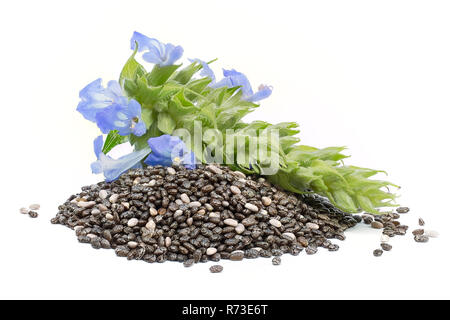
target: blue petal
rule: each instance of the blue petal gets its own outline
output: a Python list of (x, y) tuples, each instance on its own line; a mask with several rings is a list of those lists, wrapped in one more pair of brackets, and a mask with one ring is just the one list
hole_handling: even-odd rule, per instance
[(95, 121), (96, 114), (104, 108), (111, 104), (111, 99), (108, 95), (106, 89), (102, 87), (102, 80), (100, 78), (90, 83), (80, 91), (79, 96), (81, 100), (77, 107), (77, 111), (79, 111), (87, 120), (91, 121)]
[[(97, 125), (102, 132), (103, 133), (108, 135), (109, 131), (117, 129), (117, 128), (114, 124), (117, 118), (116, 113), (117, 115), (117, 110), (120, 106), (115, 104), (111, 105), (100, 112), (96, 114), (96, 121)], [(123, 130), (122, 126), (121, 129)]]
[(194, 153), (192, 152), (187, 152), (183, 157), (181, 161), (184, 166), (189, 169), (195, 169), (197, 161)]
[(97, 158), (98, 159), (101, 152), (102, 152), (103, 142), (103, 136), (101, 135), (94, 140), (94, 151)]
[(159, 165), (166, 166), (171, 166), (172, 164), (173, 163), (171, 158), (162, 156), (154, 153), (151, 153), (144, 161), (145, 164), (153, 166)]
[(178, 137), (165, 134), (159, 137), (150, 138), (148, 141), (148, 144), (152, 150), (152, 154), (153, 153), (171, 160), (176, 157), (182, 157), (183, 154), (187, 152), (186, 146), (182, 140)]
[(216, 79), (213, 70), (209, 67), (208, 63), (202, 60), (198, 59), (189, 59), (190, 62), (197, 62), (201, 64), (202, 66), (202, 71), (201, 69), (200, 75), (204, 77), (209, 77), (212, 81), (210, 85), (214, 83)]
[(128, 106), (127, 111), (126, 111), (130, 118), (131, 120), (133, 117), (137, 117), (140, 118), (141, 116), (141, 106), (136, 100), (132, 99), (128, 102)]
[(246, 76), (244, 74), (237, 71), (233, 69), (231, 70), (225, 70), (224, 68), (223, 73), (224, 77), (229, 78), (232, 84), (232, 87), (241, 86), (241, 89), (244, 97), (247, 97), (253, 95), (253, 91), (250, 83)]
[(146, 50), (150, 49), (149, 48), (150, 41), (151, 39), (144, 35), (140, 33), (135, 31), (133, 34), (133, 35), (130, 42), (131, 44), (131, 49), (134, 50), (135, 50), (135, 42), (139, 43), (138, 44), (138, 51), (140, 52)]
[(102, 166), (100, 161), (98, 160), (96, 161), (92, 163), (91, 162), (91, 167), (92, 173), (97, 174), (99, 174), (103, 172)]
[(91, 165), (91, 168), (97, 170), (97, 173), (100, 166), (103, 173), (104, 173), (105, 179), (108, 182), (112, 181), (116, 179), (123, 173), (139, 164), (140, 161), (150, 152), (150, 148), (146, 148), (139, 151), (133, 152), (118, 159), (114, 159), (101, 153), (100, 152), (99, 161), (95, 162)]
[(146, 126), (144, 122), (142, 121), (141, 121), (137, 123), (132, 130), (132, 133), (136, 136), (141, 136), (145, 134), (146, 132)]
[(182, 57), (184, 51), (182, 47), (180, 46), (173, 47), (171, 44), (171, 47), (166, 48), (167, 52), (166, 53), (166, 61), (161, 64), (161, 66), (173, 65), (174, 63)]
[(247, 98), (246, 99), (247, 101), (254, 102), (259, 101), (266, 98), (270, 96), (272, 92), (272, 87), (263, 85), (261, 87), (260, 85), (258, 92)]

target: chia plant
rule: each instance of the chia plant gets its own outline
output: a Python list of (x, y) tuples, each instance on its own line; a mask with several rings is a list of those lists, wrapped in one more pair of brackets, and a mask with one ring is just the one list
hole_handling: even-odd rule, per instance
[[(248, 174), (264, 175), (264, 168), (272, 155), (276, 155), (279, 160), (278, 169), (275, 174), (267, 175), (269, 180), (286, 190), (297, 193), (313, 192), (326, 197), (337, 207), (349, 213), (364, 211), (377, 214), (380, 207), (395, 206), (395, 195), (389, 191), (388, 186), (398, 187), (387, 181), (371, 179), (374, 175), (383, 171), (347, 165), (342, 161), (350, 156), (342, 154), (346, 147), (330, 147), (322, 149), (300, 144), (298, 125), (295, 121), (272, 124), (264, 121), (244, 122), (244, 117), (260, 106), (258, 102), (272, 95), (272, 87), (262, 84), (255, 93), (245, 74), (232, 69), (223, 71), (223, 78), (218, 81), (210, 66), (215, 60), (207, 62), (199, 59), (190, 59), (190, 63), (185, 66), (175, 63), (183, 56), (183, 48), (134, 32), (130, 45), (132, 53), (122, 70), (118, 81), (109, 81), (104, 88), (101, 78), (93, 81), (80, 91), (81, 100), (77, 109), (86, 119), (96, 123), (102, 134), (94, 140), (94, 148), (97, 160), (90, 165), (94, 173), (104, 173), (106, 181), (113, 181), (129, 169), (149, 165), (162, 165), (169, 166), (174, 162), (193, 169), (197, 163), (209, 163), (208, 152), (220, 150), (219, 156), (225, 165)], [(127, 141), (133, 146), (135, 151), (115, 160), (108, 155), (112, 148)], [(212, 138), (211, 134), (202, 134), (200, 140), (186, 139), (177, 133), (181, 128), (193, 135), (198, 127), (214, 132), (219, 139)], [(148, 71), (136, 58), (137, 54), (142, 54), (142, 59), (154, 66)], [(267, 134), (276, 131), (279, 138), (275, 144), (267, 138)], [(252, 149), (250, 145), (256, 145), (258, 149), (270, 150), (268, 154), (262, 155)], [(239, 148), (235, 142), (240, 139), (245, 142), (243, 148)]]

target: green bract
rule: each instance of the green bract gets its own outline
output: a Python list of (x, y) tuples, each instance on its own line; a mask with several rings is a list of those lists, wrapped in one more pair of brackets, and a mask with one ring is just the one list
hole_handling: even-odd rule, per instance
[[(322, 149), (297, 144), (301, 140), (295, 136), (299, 133), (298, 123), (290, 122), (275, 125), (261, 121), (246, 123), (242, 121), (243, 117), (253, 111), (258, 105), (241, 99), (242, 94), (240, 89), (223, 87), (215, 89), (208, 86), (210, 78), (196, 79), (192, 77), (203, 67), (199, 63), (195, 62), (183, 68), (179, 65), (160, 66), (155, 65), (149, 73), (135, 59), (136, 49), (122, 70), (119, 81), (128, 96), (138, 101), (142, 107), (142, 118), (148, 129), (147, 133), (142, 137), (129, 136), (129, 140), (138, 150), (146, 147), (148, 138), (173, 133), (175, 129), (184, 128), (193, 134), (196, 124), (200, 123), (203, 129), (208, 128), (222, 137), (223, 145), (219, 146), (213, 135), (203, 135), (201, 143), (189, 141), (191, 148), (202, 162), (209, 162), (204, 153), (206, 146), (214, 146), (223, 150), (224, 163), (236, 170), (242, 171), (248, 174), (261, 174), (266, 159), (248, 148), (239, 151), (245, 153), (244, 161), (238, 161), (226, 146), (230, 146), (238, 138), (253, 142), (260, 148), (265, 148), (271, 152), (279, 153), (280, 169), (276, 174), (266, 176), (269, 180), (285, 189), (296, 193), (313, 192), (327, 197), (334, 205), (347, 212), (358, 212), (362, 210), (373, 213), (378, 213), (377, 207), (394, 206), (395, 195), (389, 192), (386, 187), (395, 186), (391, 182), (368, 179), (381, 171), (343, 165), (342, 160), (348, 157), (340, 153), (346, 148), (340, 147), (333, 147)], [(124, 141), (111, 131), (106, 140), (105, 148), (109, 149)], [(278, 130), (280, 139), (277, 145), (272, 145), (265, 134), (274, 129)], [(234, 129), (233, 133), (227, 133), (226, 129)]]

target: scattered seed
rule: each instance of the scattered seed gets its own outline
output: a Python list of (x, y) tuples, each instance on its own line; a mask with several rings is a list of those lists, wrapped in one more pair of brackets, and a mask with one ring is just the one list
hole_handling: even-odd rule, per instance
[(373, 255), (376, 257), (380, 257), (383, 253), (383, 250), (379, 249), (377, 249), (373, 251)]
[(26, 208), (22, 207), (21, 209), (20, 207), (20, 213), (23, 214), (28, 214), (30, 210)]
[(281, 258), (279, 257), (274, 257), (272, 260), (272, 264), (276, 266), (280, 265), (281, 263)]
[(40, 209), (40, 205), (38, 204), (31, 204), (29, 207), (30, 210), (38, 210)]
[(386, 251), (390, 251), (392, 249), (392, 245), (391, 245), (387, 243), (381, 243), (381, 245), (380, 245), (383, 250)]
[(407, 213), (411, 210), (407, 207), (400, 207), (396, 209), (397, 213), (403, 214), (406, 213)]
[(214, 265), (209, 268), (209, 269), (211, 273), (219, 273), (223, 271), (223, 266), (219, 265)]
[(306, 222), (306, 226), (308, 229), (315, 230), (319, 230), (319, 225), (315, 223), (312, 223), (308, 222), (307, 224)]
[(413, 230), (412, 233), (414, 236), (421, 235), (425, 234), (424, 233), (424, 229), (415, 229), (417, 230)]
[(214, 255), (216, 252), (217, 254), (217, 249), (212, 247), (211, 247), (206, 250), (206, 254), (209, 256)]
[(425, 235), (415, 235), (414, 238), (415, 241), (419, 243), (425, 243), (429, 241), (429, 237)]
[(29, 211), (28, 213), (29, 217), (33, 218), (37, 218), (38, 217), (38, 213), (35, 211)]
[(418, 221), (419, 226), (424, 226), (425, 225), (425, 221), (421, 218), (419, 218)]

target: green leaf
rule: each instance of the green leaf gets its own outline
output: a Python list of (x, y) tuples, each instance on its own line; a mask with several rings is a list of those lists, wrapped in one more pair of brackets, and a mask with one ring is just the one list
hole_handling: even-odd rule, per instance
[(181, 116), (196, 112), (199, 110), (191, 101), (186, 98), (184, 94), (184, 90), (180, 90), (178, 93), (173, 96), (169, 103), (168, 108), (170, 115), (175, 118), (179, 118)]
[(124, 143), (128, 140), (129, 136), (123, 136), (119, 135), (117, 130), (113, 130), (108, 133), (102, 151), (105, 155), (106, 154), (117, 145)]
[(175, 65), (163, 66), (155, 65), (150, 73), (146, 75), (149, 84), (152, 86), (159, 86), (165, 83), (170, 77), (181, 65)]
[(158, 129), (162, 132), (167, 134), (171, 134), (174, 130), (176, 126), (176, 123), (169, 113), (166, 112), (162, 112), (158, 114), (157, 125)]
[(188, 83), (195, 73), (199, 71), (203, 67), (199, 64), (195, 62), (193, 63), (179, 71), (174, 75), (173, 79), (181, 84), (185, 84)]
[(142, 108), (142, 113), (141, 115), (142, 119), (146, 125), (146, 127), (148, 130), (150, 126), (154, 121), (154, 113), (152, 109), (148, 108)]
[(122, 70), (119, 79), (119, 83), (123, 86), (121, 87), (125, 87), (124, 81), (129, 80), (134, 81), (139, 77), (146, 74), (147, 72), (144, 67), (135, 60), (135, 56), (137, 52), (138, 48), (138, 46), (136, 42), (136, 47), (133, 53), (124, 66)]

